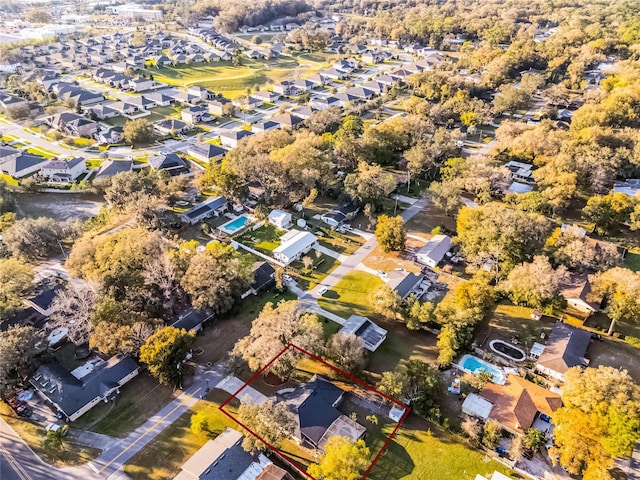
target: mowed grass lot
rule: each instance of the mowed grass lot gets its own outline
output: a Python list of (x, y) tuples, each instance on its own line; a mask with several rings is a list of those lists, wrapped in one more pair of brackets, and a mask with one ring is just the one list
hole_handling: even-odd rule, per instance
[(79, 465), (87, 463), (100, 455), (101, 451), (99, 449), (75, 444), (70, 442), (66, 442), (63, 449), (57, 450), (45, 445), (43, 441), (46, 435), (45, 428), (41, 425), (20, 418), (16, 416), (11, 408), (4, 401), (0, 401), (0, 418), (13, 428), (16, 432), (41, 459), (50, 464), (58, 467)]
[[(193, 407), (157, 436), (139, 452), (130, 459), (124, 466), (125, 473), (134, 480), (164, 480), (172, 478), (180, 471), (180, 467), (199, 449), (211, 438), (215, 438), (228, 427), (238, 428), (234, 422), (221, 412), (218, 408), (230, 395), (222, 390), (212, 389), (204, 399), (197, 402)], [(198, 412), (204, 412), (209, 420), (209, 434), (194, 434), (190, 428), (191, 416)], [(236, 412), (237, 403), (233, 402), (225, 409), (232, 414)]]
[(254, 231), (249, 231), (237, 239), (240, 243), (270, 256), (272, 251), (280, 245), (280, 238), (287, 232), (284, 230), (280, 230), (271, 225), (266, 225)]
[(318, 304), (323, 308), (346, 319), (353, 314), (369, 317), (377, 316), (372, 306), (372, 296), (385, 284), (382, 280), (376, 276), (360, 270), (353, 270), (348, 273), (331, 289), (322, 298), (318, 300)]
[(121, 438), (125, 437), (142, 424), (173, 399), (178, 394), (170, 388), (161, 385), (146, 372), (142, 371), (139, 375), (121, 389), (121, 394), (116, 398), (115, 403), (101, 403), (84, 415), (74, 423), (74, 427), (88, 429), (99, 433)]
[(314, 269), (306, 269), (302, 261), (292, 262), (291, 267), (295, 268), (298, 272), (288, 272), (295, 277), (299, 287), (306, 291), (314, 288), (336, 268), (340, 265), (340, 262), (332, 257), (323, 254), (318, 258), (312, 250), (308, 255), (314, 262)]
[[(438, 427), (415, 415), (410, 415), (379, 460), (368, 477), (372, 480), (416, 480), (473, 479), (477, 473), (489, 478), (495, 470), (510, 475), (510, 469), (487, 457), (484, 453), (470, 448), (459, 438), (447, 433)], [(381, 445), (391, 433), (393, 424), (383, 428), (379, 434), (367, 440), (372, 451), (378, 451)], [(517, 475), (512, 478), (522, 478)]]
[(383, 371), (392, 371), (407, 361), (413, 359), (434, 362), (437, 356), (437, 350), (435, 346), (436, 336), (426, 331), (409, 331), (401, 321), (389, 321), (379, 316), (374, 310), (372, 296), (385, 284), (380, 278), (363, 271), (353, 270), (347, 274), (317, 302), (323, 308), (346, 319), (353, 314), (368, 317), (381, 327), (388, 331), (387, 338), (379, 348), (371, 355), (368, 370), (376, 380)]
[(307, 77), (330, 65), (332, 57), (321, 54), (299, 55), (293, 57), (283, 57), (267, 60), (253, 60), (242, 57), (240, 66), (235, 66), (229, 61), (208, 64), (165, 66), (159, 68), (149, 67), (144, 71), (153, 75), (155, 80), (174, 86), (186, 86), (199, 85), (217, 92), (222, 92), (226, 97), (233, 98), (245, 94), (247, 88), (261, 87), (296, 77)]

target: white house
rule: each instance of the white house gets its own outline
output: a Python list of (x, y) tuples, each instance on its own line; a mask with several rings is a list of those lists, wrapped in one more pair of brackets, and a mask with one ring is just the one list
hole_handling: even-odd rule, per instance
[(227, 211), (228, 207), (228, 201), (223, 197), (210, 197), (209, 199), (194, 206), (180, 215), (181, 219), (186, 223), (195, 224), (207, 218), (217, 217)]
[(86, 171), (86, 162), (84, 158), (77, 157), (63, 160), (50, 160), (41, 168), (41, 175), (50, 182), (65, 183), (71, 183), (76, 181), (76, 179)]
[(313, 248), (318, 245), (318, 238), (310, 232), (306, 232), (294, 229), (291, 229), (288, 233), (281, 237), (281, 243), (273, 252), (274, 258), (286, 265), (287, 265), (294, 261), (299, 259)]
[(277, 210), (272, 210), (268, 217), (269, 223), (277, 228), (282, 229), (288, 229), (292, 224), (292, 215), (286, 211), (275, 209)]
[(428, 241), (426, 245), (419, 249), (416, 253), (416, 261), (422, 264), (433, 268), (437, 266), (451, 247), (451, 238), (446, 235), (436, 235)]

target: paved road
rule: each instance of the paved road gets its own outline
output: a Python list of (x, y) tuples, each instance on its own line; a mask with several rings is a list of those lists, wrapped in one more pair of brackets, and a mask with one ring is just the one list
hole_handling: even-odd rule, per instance
[(172, 401), (126, 438), (104, 451), (98, 458), (91, 462), (92, 466), (98, 473), (99, 477), (111, 480), (122, 478), (122, 468), (125, 463), (148, 444), (161, 432), (168, 427), (198, 401), (206, 392), (207, 384), (211, 389), (224, 378), (222, 365), (217, 365), (213, 370), (204, 370), (199, 366), (193, 379), (193, 383), (182, 394)]
[[(317, 286), (300, 297), (303, 304), (308, 306), (317, 305), (317, 301), (321, 296), (319, 292), (321, 287), (331, 288), (348, 273), (359, 265), (378, 245), (377, 241), (373, 235), (370, 239), (365, 242), (355, 253), (350, 256), (334, 270)], [(405, 223), (407, 222), (424, 208), (428, 204), (428, 200), (424, 199), (420, 199), (412, 204), (412, 205), (401, 213), (401, 215)]]
[(123, 480), (128, 478), (123, 472), (122, 467), (132, 457), (183, 414), (206, 393), (207, 386), (212, 388), (224, 378), (222, 365), (216, 365), (211, 371), (198, 367), (192, 383), (182, 394), (167, 405), (140, 427), (124, 439), (116, 439), (90, 434), (77, 434), (96, 447), (105, 445), (99, 445), (100, 439), (105, 440), (107, 448), (98, 458), (84, 466), (65, 468), (56, 468), (43, 462), (23, 441), (4, 420), (0, 419), (0, 480), (85, 480), (90, 479)]

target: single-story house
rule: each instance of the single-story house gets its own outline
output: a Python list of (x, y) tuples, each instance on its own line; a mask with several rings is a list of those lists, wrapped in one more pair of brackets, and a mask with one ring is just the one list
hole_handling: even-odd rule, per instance
[(92, 359), (71, 372), (58, 363), (44, 364), (39, 367), (29, 381), (46, 403), (62, 414), (67, 421), (74, 421), (102, 401), (106, 403), (119, 394), (120, 388), (136, 376), (139, 371), (139, 365), (129, 356), (115, 356), (107, 361), (97, 358)]
[(249, 131), (245, 130), (239, 130), (235, 131), (227, 131), (223, 132), (219, 135), (222, 145), (226, 146), (230, 148), (235, 148), (242, 139), (247, 137), (253, 135), (253, 133)]
[(405, 299), (419, 287), (420, 283), (424, 280), (424, 276), (404, 270), (393, 270), (387, 274), (386, 283), (394, 291), (403, 299)]
[(51, 127), (67, 133), (72, 136), (91, 138), (98, 132), (98, 124), (95, 122), (76, 113), (70, 112), (63, 112), (50, 117), (46, 121)]
[(361, 339), (365, 348), (370, 351), (373, 352), (383, 343), (386, 338), (387, 332), (388, 331), (378, 326), (369, 319), (368, 318), (356, 315), (351, 315), (347, 320), (339, 331), (339, 333), (347, 335), (352, 334)]
[(221, 160), (227, 154), (228, 150), (218, 146), (207, 143), (202, 144), (194, 144), (189, 146), (186, 152), (189, 155), (199, 160), (206, 162), (217, 162)]
[(596, 294), (592, 291), (589, 279), (587, 275), (571, 274), (566, 281), (559, 286), (559, 292), (566, 300), (569, 306), (585, 314), (590, 315), (599, 311), (604, 297)]
[(416, 252), (416, 262), (426, 265), (432, 268), (436, 267), (441, 262), (445, 255), (451, 248), (452, 245), (450, 236), (440, 234), (434, 236), (422, 247)]
[(0, 159), (0, 172), (8, 175), (14, 178), (19, 179), (30, 175), (39, 171), (48, 161), (48, 160), (42, 157), (29, 154), (20, 154), (16, 156), (13, 155)]
[(252, 97), (262, 102), (272, 103), (280, 99), (282, 95), (277, 92), (266, 90), (261, 90), (251, 94), (251, 98)]
[(539, 356), (536, 366), (536, 370), (557, 380), (564, 381), (564, 374), (571, 368), (577, 366), (584, 368), (590, 363), (585, 357), (591, 338), (591, 334), (584, 330), (562, 323), (558, 322), (554, 326), (552, 331), (547, 340), (543, 351)]
[(180, 473), (176, 476), (174, 480), (255, 480), (268, 466), (273, 465), (271, 461), (261, 453), (254, 456), (243, 449), (241, 444), (243, 437), (241, 433), (228, 427), (213, 440), (208, 440), (206, 444), (202, 447), (182, 465)]
[(164, 119), (159, 121), (154, 124), (155, 129), (161, 134), (166, 135), (171, 135), (175, 132), (179, 133), (183, 133), (191, 128), (189, 124), (183, 121), (176, 119)]
[(109, 178), (121, 172), (127, 172), (132, 170), (133, 165), (133, 161), (129, 160), (107, 160), (102, 163), (95, 176), (94, 180)]
[(256, 133), (261, 133), (267, 131), (276, 129), (281, 128), (281, 124), (271, 120), (267, 120), (262, 122), (258, 122), (252, 125), (252, 131)]
[(499, 385), (489, 381), (482, 389), (479, 395), (493, 405), (488, 417), (496, 421), (506, 430), (513, 434), (523, 434), (530, 428), (536, 428), (544, 433), (550, 432), (551, 426), (550, 422), (552, 414), (563, 405), (560, 395), (514, 374), (508, 374), (505, 385)]
[(257, 295), (267, 290), (276, 283), (275, 279), (276, 271), (269, 263), (262, 261), (254, 262), (252, 269), (254, 277), (254, 280), (247, 290), (242, 294), (242, 298), (246, 298), (249, 294)]
[(272, 251), (275, 259), (283, 264), (287, 265), (294, 261), (299, 259), (313, 248), (318, 245), (318, 238), (310, 232), (301, 231), (296, 229), (292, 229), (288, 233), (281, 237), (281, 243), (277, 248)]
[(207, 218), (215, 217), (219, 216), (228, 210), (228, 201), (223, 197), (212, 197), (198, 204), (186, 211), (180, 214), (181, 219), (186, 223), (195, 224)]
[(182, 313), (170, 326), (180, 329), (184, 329), (190, 332), (196, 333), (202, 330), (204, 323), (214, 317), (214, 313), (192, 308)]
[(52, 280), (47, 280), (38, 285), (33, 295), (23, 302), (24, 304), (34, 309), (43, 316), (48, 317), (52, 312), (51, 307), (56, 296), (60, 291), (64, 289), (64, 283), (58, 280), (50, 281)]
[(139, 92), (148, 90), (153, 89), (156, 85), (154, 81), (146, 78), (141, 77), (137, 77), (131, 79), (128, 84), (130, 89), (135, 92)]
[(321, 215), (320, 219), (325, 223), (335, 228), (352, 219), (355, 218), (360, 210), (360, 206), (354, 202), (350, 202), (350, 203), (342, 205), (335, 209), (325, 214)]
[(292, 217), (291, 213), (281, 210), (276, 209), (271, 211), (268, 217), (269, 223), (277, 228), (282, 229), (288, 229), (292, 224)]
[(289, 129), (293, 130), (302, 126), (304, 122), (304, 119), (295, 115), (285, 113), (285, 114), (276, 115), (271, 118), (271, 120), (278, 123), (281, 127), (285, 129)]
[(296, 429), (293, 437), (299, 444), (316, 449), (323, 450), (328, 439), (332, 436), (338, 435), (345, 436), (355, 441), (361, 438), (366, 432), (366, 428), (341, 413), (337, 408), (343, 400), (345, 392), (329, 380), (316, 374), (308, 383), (300, 387), (285, 400), (296, 419)]
[(41, 174), (48, 182), (63, 183), (73, 183), (81, 175), (86, 172), (86, 162), (84, 158), (78, 157), (62, 160), (50, 160), (41, 167)]
[(164, 154), (153, 156), (148, 159), (148, 164), (155, 170), (165, 170), (172, 176), (188, 173), (189, 169), (187, 163), (175, 153), (168, 154)]
[(158, 106), (167, 106), (171, 105), (175, 103), (175, 99), (172, 97), (165, 94), (161, 92), (153, 92), (151, 93), (146, 93), (142, 96), (147, 99), (152, 101)]

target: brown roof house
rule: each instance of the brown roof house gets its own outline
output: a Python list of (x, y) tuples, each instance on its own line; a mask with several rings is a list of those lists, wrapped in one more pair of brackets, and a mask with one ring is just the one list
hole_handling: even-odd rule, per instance
[(552, 392), (519, 376), (511, 374), (507, 376), (507, 381), (503, 386), (489, 382), (480, 393), (481, 397), (490, 402), (493, 406), (488, 417), (496, 421), (506, 430), (514, 434), (520, 434), (533, 427), (544, 432), (548, 431), (550, 427), (550, 418), (554, 411), (561, 407), (562, 403), (560, 395)]
[(538, 359), (536, 366), (537, 371), (557, 380), (564, 381), (564, 375), (566, 371), (573, 367), (584, 367), (588, 366), (589, 362), (585, 357), (592, 335), (588, 332), (568, 325), (563, 323), (556, 323), (547, 341), (543, 350)]
[(587, 275), (582, 275), (572, 274), (564, 283), (560, 285), (560, 294), (566, 299), (568, 306), (573, 308), (578, 311), (587, 315), (597, 312), (600, 308), (603, 299), (603, 295), (598, 295), (593, 292)]

